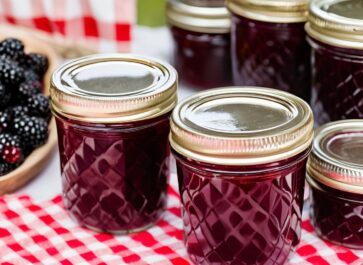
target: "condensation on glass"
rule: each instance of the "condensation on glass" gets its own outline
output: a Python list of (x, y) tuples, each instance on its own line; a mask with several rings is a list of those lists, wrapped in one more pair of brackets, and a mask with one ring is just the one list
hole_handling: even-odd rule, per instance
[(303, 202), (306, 160), (310, 151), (313, 134), (313, 117), (309, 106), (301, 99), (288, 93), (277, 90), (258, 87), (226, 87), (202, 92), (185, 100), (176, 106), (172, 114), (170, 142), (177, 162), (177, 170), (182, 207), (182, 216), (184, 227), (184, 237), (187, 251), (192, 261), (198, 264), (284, 264), (290, 252), (299, 242), (301, 234), (301, 218)]
[(308, 22), (305, 27), (309, 37), (309, 42), (312, 48), (312, 99), (311, 103), (316, 119), (316, 123), (320, 125), (330, 121), (334, 121), (344, 119), (350, 119), (363, 118), (363, 2), (360, 0), (319, 0), (311, 2)]
[(336, 244), (357, 249), (363, 249), (363, 151), (363, 121), (358, 119), (354, 120), (348, 120), (332, 122), (323, 126), (316, 131), (316, 136), (313, 143), (313, 149), (308, 162), (307, 173), (307, 178), (311, 188), (310, 195), (310, 218), (315, 230), (319, 236)]
[(169, 65), (151, 58), (128, 55), (110, 54), (112, 55), (97, 55), (81, 58), (65, 64), (53, 73), (51, 90), (52, 108), (56, 119), (60, 157), (64, 204), (71, 217), (82, 225), (95, 230), (117, 233), (125, 233), (143, 230), (157, 221), (166, 206), (166, 194), (170, 152), (168, 142), (169, 126), (169, 117), (176, 102), (177, 75), (175, 70)]

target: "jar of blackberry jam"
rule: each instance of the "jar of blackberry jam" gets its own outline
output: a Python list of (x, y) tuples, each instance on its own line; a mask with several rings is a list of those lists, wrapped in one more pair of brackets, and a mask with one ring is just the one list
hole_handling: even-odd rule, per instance
[(268, 1), (252, 0), (226, 0), (227, 8), (232, 12), (231, 35), (231, 47), (233, 78), (235, 85), (247, 85), (271, 87), (292, 93), (300, 97), (309, 102), (310, 98), (310, 47), (306, 40), (306, 35), (304, 27), (307, 17), (308, 0), (272, 0)]
[(305, 28), (309, 36), (309, 41), (312, 48), (312, 98), (311, 105), (315, 115), (317, 124), (323, 124), (327, 122), (343, 119), (350, 119), (363, 118), (363, 1), (359, 0), (319, 0), (311, 2), (309, 18)]
[(290, 252), (299, 242), (301, 234), (301, 218), (303, 201), (306, 161), (309, 153), (313, 135), (313, 116), (308, 104), (299, 98), (288, 93), (277, 90), (257, 87), (236, 87), (205, 91), (189, 98), (177, 105), (172, 114), (170, 142), (177, 162), (177, 170), (182, 207), (185, 245), (191, 260), (197, 264), (284, 264)]
[(363, 120), (345, 120), (343, 121), (331, 122), (319, 128), (316, 132), (316, 137), (313, 143), (313, 149), (310, 157), (308, 161), (307, 172), (307, 179), (310, 185), (310, 218), (315, 230), (319, 236), (336, 244), (357, 249), (363, 249), (363, 151)]
[(172, 61), (179, 74), (181, 82), (194, 88), (208, 88), (231, 85), (232, 81), (230, 50), (230, 17), (225, 7), (203, 7), (190, 5), (178, 0), (169, 0), (167, 4), (166, 13), (167, 19), (174, 42), (174, 48)]
[(166, 193), (169, 168), (170, 149), (168, 144), (169, 124), (169, 117), (176, 102), (177, 74), (171, 66), (153, 59), (139, 56), (112, 54), (110, 55), (95, 55), (78, 59), (65, 64), (53, 74), (51, 88), (52, 109), (56, 119), (60, 157), (64, 204), (72, 218), (82, 225), (94, 230), (115, 233), (125, 233), (143, 230), (157, 221), (166, 206)]

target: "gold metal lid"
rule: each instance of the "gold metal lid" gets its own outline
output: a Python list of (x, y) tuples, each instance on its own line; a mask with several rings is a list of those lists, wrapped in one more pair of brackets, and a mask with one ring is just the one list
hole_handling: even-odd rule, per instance
[(110, 123), (143, 120), (159, 116), (172, 110), (176, 103), (177, 99), (176, 91), (177, 87), (177, 74), (174, 68), (168, 64), (148, 57), (126, 54), (101, 54), (88, 56), (68, 62), (53, 73), (50, 91), (52, 108), (54, 113), (76, 120), (91, 122)]
[(225, 7), (205, 7), (195, 6), (189, 5), (178, 0), (168, 0), (166, 7), (166, 14), (167, 22), (171, 25), (187, 30), (204, 33), (226, 33), (230, 32), (230, 17), (229, 13)]
[(313, 142), (313, 149), (308, 161), (308, 165), (307, 170), (310, 177), (328, 186), (341, 190), (363, 194), (363, 120), (346, 120), (329, 123), (317, 129), (315, 138)]
[(224, 0), (181, 0), (182, 2), (187, 4), (190, 5), (206, 7), (223, 7), (224, 5)]
[(267, 22), (278, 23), (288, 23), (305, 22), (307, 19), (307, 12), (309, 0), (288, 0), (290, 1), (282, 0), (226, 0), (226, 5), (229, 10), (235, 14), (255, 20)]
[(363, 0), (315, 0), (310, 3), (308, 22), (305, 27), (308, 34), (313, 38), (324, 43), (330, 44), (334, 46), (359, 49), (363, 49)]
[(188, 98), (177, 105), (172, 114), (171, 125), (170, 143), (175, 151), (193, 160), (223, 165), (249, 165), (262, 164), (289, 158), (306, 150), (311, 144), (313, 136), (313, 116), (310, 107), (301, 99), (289, 93), (273, 89), (256, 87), (226, 87), (202, 92)]

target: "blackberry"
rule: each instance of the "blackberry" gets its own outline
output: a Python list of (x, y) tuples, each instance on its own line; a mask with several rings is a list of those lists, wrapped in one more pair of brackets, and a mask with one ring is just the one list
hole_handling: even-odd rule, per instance
[(49, 98), (46, 96), (42, 94), (37, 94), (32, 96), (27, 99), (27, 106), (29, 109), (29, 111), (30, 115), (34, 116), (38, 116), (47, 119), (50, 117), (51, 112), (49, 106)]
[(24, 45), (20, 40), (12, 38), (8, 38), (0, 42), (0, 55), (11, 59), (16, 60), (24, 56)]
[(30, 68), (31, 69), (36, 73), (41, 76), (43, 76), (47, 70), (49, 65), (48, 58), (45, 56), (41, 54), (35, 53), (30, 53), (25, 56), (25, 66)]
[(6, 175), (6, 174), (10, 172), (14, 169), (15, 169), (16, 166), (14, 164), (10, 164), (4, 161), (0, 161), (0, 176)]
[(35, 148), (45, 143), (48, 137), (48, 127), (47, 123), (43, 118), (24, 116), (19, 118), (14, 119), (13, 128), (13, 132), (19, 136), (21, 141), (26, 144), (28, 148)]
[(2, 155), (4, 152), (6, 147), (12, 146), (13, 147), (22, 148), (20, 140), (21, 140), (19, 136), (8, 133), (3, 133), (1, 134), (0, 135), (0, 154)]
[(8, 108), (7, 110), (11, 112), (12, 116), (15, 120), (15, 118), (23, 117), (25, 115), (29, 114), (29, 108), (26, 106), (20, 105), (16, 105), (18, 106), (13, 106)]
[(7, 109), (6, 109), (0, 112), (0, 133), (7, 131), (11, 126), (12, 118), (12, 114), (11, 110)]
[(0, 79), (3, 83), (5, 85), (17, 85), (21, 83), (23, 81), (24, 77), (24, 70), (16, 64), (17, 63), (4, 58), (0, 58)]
[(2, 108), (8, 104), (11, 98), (11, 93), (8, 93), (11, 91), (8, 91), (8, 90), (4, 85), (0, 83), (0, 107), (2, 107)]
[(24, 70), (24, 80), (27, 81), (37, 81), (42, 82), (42, 78), (36, 73), (32, 70), (30, 69), (26, 69), (28, 70)]
[(41, 93), (42, 88), (42, 84), (38, 81), (25, 81), (21, 83), (18, 89), (18, 91), (17, 98), (18, 98), (20, 102), (22, 102), (26, 101), (29, 97), (34, 96), (40, 93)]

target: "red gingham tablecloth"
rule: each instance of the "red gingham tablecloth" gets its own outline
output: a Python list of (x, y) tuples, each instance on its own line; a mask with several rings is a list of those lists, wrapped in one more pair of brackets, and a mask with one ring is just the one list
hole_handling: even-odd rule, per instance
[[(166, 265), (170, 264), (179, 265), (190, 264), (182, 240), (182, 222), (180, 214), (180, 204), (179, 197), (175, 187), (169, 187), (168, 207), (162, 219), (153, 227), (146, 231), (126, 236), (115, 236), (103, 233), (96, 233), (80, 227), (69, 218), (63, 207), (62, 200), (59, 195), (50, 201), (39, 203), (35, 203), (29, 196), (19, 196), (11, 195), (0, 198), (0, 264), (107, 264)], [(321, 265), (330, 264), (363, 264), (363, 251), (354, 251), (322, 241), (316, 235), (308, 219), (307, 209), (303, 213), (302, 240), (295, 253), (291, 255), (288, 264), (294, 265), (317, 264)]]
[(128, 51), (131, 38), (131, 24), (134, 23), (136, 10), (136, 0), (0, 0), (0, 21), (37, 29), (44, 31), (55, 37), (63, 36), (78, 43), (86, 43), (88, 47), (97, 50), (107, 50)]

